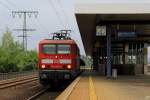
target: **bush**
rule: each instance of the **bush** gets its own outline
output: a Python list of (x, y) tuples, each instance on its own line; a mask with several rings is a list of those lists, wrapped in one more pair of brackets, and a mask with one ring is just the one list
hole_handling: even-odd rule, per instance
[(4, 34), (2, 38), (2, 45), (0, 47), (0, 72), (7, 73), (7, 72), (11, 72), (24, 71), (35, 70), (37, 66), (36, 67), (37, 63), (37, 54), (36, 50), (32, 51), (25, 51), (27, 52), (22, 51), (22, 47), (19, 43), (14, 41), (10, 31), (8, 31), (8, 28), (7, 30)]

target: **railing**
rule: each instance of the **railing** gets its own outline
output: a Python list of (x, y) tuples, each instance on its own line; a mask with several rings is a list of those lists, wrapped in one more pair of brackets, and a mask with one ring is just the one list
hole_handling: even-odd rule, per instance
[(39, 72), (37, 71), (25, 71), (21, 72), (14, 72), (4, 73), (0, 73), (0, 80), (4, 80), (8, 79), (17, 78), (25, 76), (37, 74)]

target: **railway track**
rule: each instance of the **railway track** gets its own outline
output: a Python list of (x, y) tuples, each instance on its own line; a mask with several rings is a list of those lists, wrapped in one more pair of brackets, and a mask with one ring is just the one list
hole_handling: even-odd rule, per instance
[[(38, 80), (38, 76), (36, 75), (31, 75), (31, 76), (16, 78), (16, 79), (0, 81), (0, 90), (1, 90), (0, 92), (2, 96), (2, 99), (14, 99), (18, 98), (16, 99), (29, 100), (49, 100), (47, 99), (53, 100), (64, 90), (60, 89), (56, 89), (56, 90), (52, 88), (53, 89), (47, 88), (45, 88), (39, 84)], [(7, 96), (6, 98), (2, 91), (8, 91), (9, 97)], [(13, 93), (10, 92), (13, 91)], [(16, 87), (14, 88), (11, 87)]]
[(7, 79), (5, 82), (1, 82), (0, 85), (0, 89), (4, 89), (12, 87), (19, 85), (25, 84), (28, 83), (35, 81), (39, 80), (38, 79), (38, 77), (36, 76), (32, 76), (30, 77), (22, 78), (11, 81), (7, 81)]
[(36, 93), (26, 99), (27, 100), (55, 100), (56, 98), (63, 90), (54, 90), (56, 91), (46, 88), (44, 88), (42, 89)]
[(42, 89), (42, 90), (36, 93), (27, 99), (28, 100), (34, 100), (43, 94), (48, 90), (46, 89)]

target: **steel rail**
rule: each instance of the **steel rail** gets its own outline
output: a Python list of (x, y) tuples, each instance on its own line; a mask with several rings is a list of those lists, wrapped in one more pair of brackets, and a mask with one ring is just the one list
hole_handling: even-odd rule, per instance
[(45, 93), (47, 90), (48, 89), (42, 89), (42, 90), (33, 95), (26, 100), (33, 100), (38, 97)]
[(33, 76), (19, 77), (21, 78), (9, 79), (0, 81), (0, 87), (2, 85), (9, 84), (17, 82), (26, 80), (36, 78), (38, 76), (34, 75), (31, 75)]
[(29, 83), (35, 81), (39, 80), (38, 79), (38, 77), (33, 77), (28, 79), (17, 81), (12, 82), (1, 85), (0, 84), (0, 89), (4, 89), (15, 86), (24, 84)]

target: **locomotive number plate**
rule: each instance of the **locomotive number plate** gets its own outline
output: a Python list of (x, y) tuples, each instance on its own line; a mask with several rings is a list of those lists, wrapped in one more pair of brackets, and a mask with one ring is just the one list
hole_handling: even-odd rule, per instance
[(59, 63), (59, 60), (58, 59), (54, 59), (53, 62), (54, 63)]

